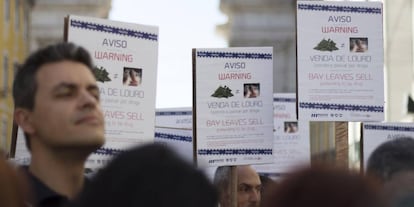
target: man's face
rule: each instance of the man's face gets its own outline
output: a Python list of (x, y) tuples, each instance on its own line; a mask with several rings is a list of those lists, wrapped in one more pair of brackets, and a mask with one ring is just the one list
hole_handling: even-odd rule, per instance
[(237, 206), (240, 207), (258, 207), (260, 203), (261, 197), (261, 187), (262, 187), (259, 175), (258, 175), (254, 169), (249, 166), (238, 166), (237, 168), (238, 180), (238, 187), (237, 202), (238, 202)]
[(32, 126), (30, 132), (32, 142), (37, 142), (52, 148), (69, 148), (73, 147), (80, 148), (84, 147), (94, 149), (98, 148), (104, 144), (104, 120), (99, 99), (99, 90), (96, 84), (96, 80), (90, 70), (83, 64), (71, 61), (61, 61), (61, 62), (45, 64), (41, 67), (36, 76), (36, 80), (38, 86), (35, 98), (35, 105), (33, 111), (29, 112), (29, 119)]

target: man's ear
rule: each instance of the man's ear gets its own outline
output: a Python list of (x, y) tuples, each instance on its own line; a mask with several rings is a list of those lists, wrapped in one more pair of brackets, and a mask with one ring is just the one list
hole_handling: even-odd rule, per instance
[(17, 124), (22, 128), (25, 133), (32, 134), (35, 132), (35, 129), (31, 120), (31, 113), (28, 109), (20, 108), (16, 108), (14, 114), (14, 119)]

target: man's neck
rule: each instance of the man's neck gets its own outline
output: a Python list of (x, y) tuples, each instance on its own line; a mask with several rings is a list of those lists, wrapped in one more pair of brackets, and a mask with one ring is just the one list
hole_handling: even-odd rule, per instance
[(73, 157), (67, 152), (59, 152), (46, 150), (42, 149), (34, 152), (32, 152), (32, 158), (31, 163), (29, 167), (29, 171), (36, 177), (52, 190), (69, 198), (69, 199), (73, 199), (82, 189), (84, 182), (84, 163), (87, 157)]

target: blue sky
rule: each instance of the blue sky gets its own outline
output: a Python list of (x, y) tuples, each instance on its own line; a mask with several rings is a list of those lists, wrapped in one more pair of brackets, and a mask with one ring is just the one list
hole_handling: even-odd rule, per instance
[(227, 17), (219, 11), (219, 0), (177, 0), (173, 1), (167, 0), (113, 0), (110, 15), (110, 19), (120, 21), (155, 26), (159, 26), (159, 46), (157, 96), (156, 104), (156, 108), (185, 107), (191, 106), (192, 102), (192, 60), (191, 58), (192, 48), (218, 48), (227, 47), (227, 41), (216, 33), (216, 26), (227, 22)]

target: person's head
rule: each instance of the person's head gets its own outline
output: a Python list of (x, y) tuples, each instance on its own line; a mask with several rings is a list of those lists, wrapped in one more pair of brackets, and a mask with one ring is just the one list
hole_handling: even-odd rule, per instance
[(24, 179), (23, 175), (19, 174), (19, 172), (2, 157), (0, 157), (0, 185), (1, 183), (0, 192), (0, 202), (1, 206), (14, 207), (23, 207), (27, 206), (26, 202), (30, 196), (28, 187)]
[(157, 144), (148, 144), (143, 146), (137, 147), (120, 154), (104, 168), (97, 173), (81, 195), (75, 202), (75, 207), (88, 207), (92, 206), (109, 207), (117, 206), (128, 207), (144, 206), (159, 207), (215, 207), (217, 204), (218, 195), (213, 185), (204, 174), (171, 150), (165, 146)]
[[(261, 189), (262, 187), (260, 177), (256, 171), (249, 165), (242, 165), (237, 167), (237, 207), (256, 207), (260, 205), (261, 197)], [(228, 188), (229, 184), (230, 166), (222, 166), (217, 168), (214, 178), (214, 182), (220, 193), (220, 203), (221, 207), (229, 207), (230, 196)]]
[(384, 183), (391, 180), (393, 176), (404, 171), (410, 171), (414, 172), (414, 139), (407, 137), (401, 137), (383, 143), (374, 150), (370, 156), (367, 163), (367, 173), (376, 177), (380, 179)]
[(383, 203), (381, 199), (378, 183), (358, 173), (353, 173), (345, 169), (341, 169), (325, 166), (315, 166), (311, 168), (304, 168), (296, 170), (279, 181), (277, 186), (266, 195), (263, 201), (263, 207), (301, 207), (306, 206), (329, 207), (382, 207)]
[(99, 99), (99, 89), (92, 71), (93, 65), (89, 53), (83, 48), (71, 43), (60, 43), (40, 49), (27, 58), (25, 62), (18, 70), (14, 81), (13, 90), (13, 94), (15, 106), (15, 119), (17, 123), (23, 130), (25, 134), (29, 149), (33, 152), (33, 145), (39, 146), (39, 145), (51, 148), (62, 148), (85, 147), (85, 149), (93, 150), (101, 146), (104, 141), (104, 121)]
[[(368, 159), (367, 168), (367, 174), (373, 176), (382, 182), (384, 194), (392, 205), (401, 201), (409, 194), (411, 198), (411, 201), (414, 196), (414, 139), (407, 137), (401, 137), (383, 143), (375, 149)], [(410, 204), (414, 203), (412, 200)]]

